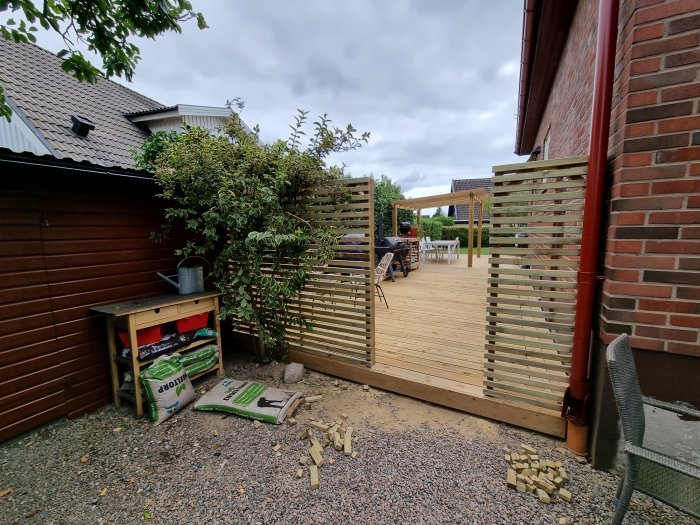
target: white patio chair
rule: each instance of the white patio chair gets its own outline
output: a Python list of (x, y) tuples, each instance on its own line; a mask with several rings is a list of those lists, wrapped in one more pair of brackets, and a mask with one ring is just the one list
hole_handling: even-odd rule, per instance
[(622, 334), (609, 345), (606, 352), (606, 358), (625, 440), (624, 450), (627, 455), (627, 464), (614, 500), (616, 507), (612, 524), (620, 525), (623, 520), (634, 490), (638, 490), (696, 518), (700, 518), (700, 467), (677, 458), (644, 447), (645, 420), (644, 405), (652, 406), (690, 417), (700, 418), (700, 411), (675, 404), (656, 400), (642, 395), (627, 334)]
[(376, 289), (376, 293), (380, 300), (381, 303), (382, 299), (388, 309), (388, 303), (380, 283), (384, 280), (387, 271), (393, 259), (394, 254), (388, 251), (382, 258), (380, 262), (375, 269), (374, 274), (374, 284)]
[(458, 237), (455, 238), (456, 244), (456, 245), (454, 249), (456, 254), (456, 258), (459, 259), (460, 254), (459, 249), (460, 251), (460, 238)]

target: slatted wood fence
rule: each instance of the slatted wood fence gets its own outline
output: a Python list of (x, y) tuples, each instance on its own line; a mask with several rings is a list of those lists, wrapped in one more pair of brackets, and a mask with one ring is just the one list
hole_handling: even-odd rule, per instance
[[(355, 178), (344, 182), (347, 189), (340, 197), (323, 189), (310, 190), (301, 201), (308, 207), (303, 219), (331, 227), (339, 240), (333, 258), (324, 265), (314, 267), (310, 280), (298, 299), (289, 305), (290, 312), (301, 314), (312, 322), (313, 330), (307, 330), (298, 326), (290, 326), (287, 330), (287, 341), (290, 349), (355, 365), (371, 366), (373, 359), (374, 335), (373, 331), (374, 285), (373, 278), (374, 240), (374, 181), (368, 178)], [(250, 334), (255, 334), (255, 326), (242, 326), (241, 330)]]
[(570, 368), (578, 269), (587, 167), (587, 157), (494, 166), (491, 208), (490, 266), (489, 270), (486, 336), (484, 368), (484, 395), (554, 410), (560, 410)]

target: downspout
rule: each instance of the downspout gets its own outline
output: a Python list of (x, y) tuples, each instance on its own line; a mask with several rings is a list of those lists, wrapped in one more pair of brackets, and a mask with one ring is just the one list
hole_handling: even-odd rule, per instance
[(576, 312), (569, 386), (565, 395), (561, 416), (568, 420), (567, 431), (567, 447), (576, 454), (586, 455), (588, 447), (588, 425), (590, 417), (590, 406), (591, 384), (588, 376), (591, 336), (597, 285), (601, 278), (598, 274), (603, 208), (605, 197), (607, 163), (616, 49), (619, 6), (619, 0), (600, 0), (598, 22), (598, 28), (588, 171), (585, 200)]

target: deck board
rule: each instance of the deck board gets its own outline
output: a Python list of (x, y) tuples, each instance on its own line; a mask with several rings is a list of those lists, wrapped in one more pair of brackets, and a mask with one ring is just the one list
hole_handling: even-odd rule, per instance
[(481, 386), (485, 336), (486, 294), (488, 271), (488, 256), (474, 257), (472, 269), (467, 267), (467, 257), (463, 255), (452, 264), (430, 260), (422, 263), (420, 268), (409, 273), (407, 277), (397, 276), (395, 282), (388, 280), (381, 284), (388, 301), (389, 308), (377, 300), (375, 308), (375, 362), (475, 386)]

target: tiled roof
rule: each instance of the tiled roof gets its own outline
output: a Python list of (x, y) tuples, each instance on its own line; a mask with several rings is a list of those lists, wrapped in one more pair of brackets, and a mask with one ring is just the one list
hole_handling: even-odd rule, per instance
[[(50, 52), (32, 44), (18, 44), (0, 37), (0, 74), (6, 94), (49, 147), (56, 158), (67, 158), (80, 162), (84, 161), (101, 166), (134, 169), (131, 151), (140, 147), (148, 135), (126, 118), (124, 114), (164, 108), (162, 104), (114, 82), (100, 77), (96, 84), (78, 82), (73, 76), (62, 71), (61, 66), (62, 60)], [(71, 118), (73, 114), (85, 117), (97, 125), (84, 139), (71, 131)]]
[[(492, 178), (488, 177), (489, 178), (469, 179), (453, 179), (452, 182), (451, 192), (459, 191), (482, 188), (490, 189), (492, 186)], [(449, 206), (448, 215), (455, 217), (455, 222), (468, 222), (468, 205), (463, 205)], [(478, 220), (479, 206), (478, 202), (474, 207), (473, 214), (474, 220)], [(483, 220), (490, 220), (490, 215), (484, 211)]]

